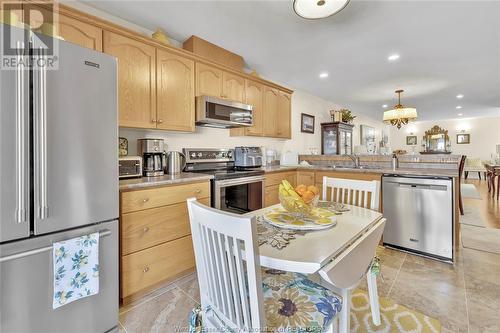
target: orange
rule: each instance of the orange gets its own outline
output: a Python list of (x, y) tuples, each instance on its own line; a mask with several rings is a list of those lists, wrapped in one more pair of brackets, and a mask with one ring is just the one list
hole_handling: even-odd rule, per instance
[(302, 196), (307, 190), (307, 186), (303, 185), (298, 185), (295, 189), (295, 190), (298, 194)]
[(307, 203), (311, 202), (314, 198), (317, 195), (313, 192), (308, 190), (309, 191), (304, 191), (306, 192), (302, 195), (302, 199)]
[(311, 185), (307, 187), (307, 190), (312, 192), (316, 195), (320, 194), (319, 193), (319, 189), (316, 186), (312, 185)]

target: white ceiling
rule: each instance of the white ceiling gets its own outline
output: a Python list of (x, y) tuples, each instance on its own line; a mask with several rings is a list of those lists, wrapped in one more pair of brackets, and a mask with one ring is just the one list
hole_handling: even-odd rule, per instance
[[(192, 35), (197, 35), (243, 56), (249, 68), (257, 70), (261, 75), (293, 88), (304, 90), (371, 117), (381, 120), (383, 104), (396, 105), (395, 89), (405, 89), (401, 103), (417, 107), (420, 120), (428, 120), (457, 118), (459, 112), (465, 117), (500, 116), (500, 1), (370, 1), (354, 0), (340, 13), (326, 19), (313, 21), (300, 18), (293, 12), (291, 0), (264, 1), (106, 1), (84, 1), (95, 7), (152, 30), (161, 27), (173, 38), (182, 41)], [(386, 57), (394, 53), (400, 54), (400, 59), (390, 63)], [(326, 80), (318, 79), (318, 74), (325, 71), (330, 74)], [(461, 100), (456, 100), (457, 93), (466, 96)], [(463, 106), (461, 110), (456, 109), (457, 104)]]

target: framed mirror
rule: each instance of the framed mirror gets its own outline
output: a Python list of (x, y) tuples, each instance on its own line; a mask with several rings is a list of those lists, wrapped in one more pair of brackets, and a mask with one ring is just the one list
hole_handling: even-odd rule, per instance
[(423, 154), (451, 154), (450, 147), (450, 141), (448, 131), (436, 125), (429, 130), (425, 132), (425, 134), (423, 137)]

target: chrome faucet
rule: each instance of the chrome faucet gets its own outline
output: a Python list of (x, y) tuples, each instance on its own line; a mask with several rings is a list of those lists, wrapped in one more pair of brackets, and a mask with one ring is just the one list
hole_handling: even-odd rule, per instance
[(354, 162), (354, 168), (359, 168), (360, 166), (360, 161), (359, 156), (358, 156), (354, 154), (350, 155), (346, 155)]

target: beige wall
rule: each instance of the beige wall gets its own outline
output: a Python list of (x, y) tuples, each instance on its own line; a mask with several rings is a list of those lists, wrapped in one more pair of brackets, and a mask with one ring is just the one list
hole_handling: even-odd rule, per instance
[[(195, 147), (202, 148), (230, 148), (241, 145), (252, 146), (262, 146), (269, 148), (276, 149), (280, 153), (287, 151), (292, 151), (301, 154), (308, 154), (310, 148), (317, 148), (320, 152), (321, 144), (321, 138), (320, 123), (330, 121), (329, 110), (338, 106), (333, 103), (307, 93), (300, 91), (295, 91), (292, 97), (292, 140), (268, 138), (248, 137), (230, 137), (228, 129), (219, 129), (196, 127), (196, 133), (183, 133), (149, 130), (128, 129), (124, 128), (120, 128), (120, 136), (125, 137), (129, 140), (129, 154), (136, 154), (136, 140), (139, 138), (160, 138), (164, 139), (168, 150), (180, 150), (183, 148)], [(359, 124), (364, 124), (372, 126), (376, 128), (377, 143), (380, 140), (383, 123), (363, 116), (358, 116), (355, 121), (355, 125), (353, 139), (354, 145), (359, 145)], [(301, 113), (307, 113), (315, 116), (315, 134), (303, 133), (300, 131)]]
[[(415, 122), (399, 130), (393, 127), (390, 129), (391, 145), (391, 149), (404, 149), (411, 153), (413, 146), (406, 146), (406, 137), (411, 131), (417, 136), (418, 144), (415, 149), (418, 153), (421, 149), (422, 139), (425, 131), (436, 125), (448, 130), (451, 144), (451, 150), (453, 154), (460, 154), (475, 158), (480, 158), (484, 160), (489, 160), (491, 156), (496, 150), (496, 145), (500, 143), (500, 117), (494, 118), (481, 118), (459, 119), (436, 121)], [(456, 135), (463, 129), (465, 133), (470, 134), (471, 144), (456, 144)]]

